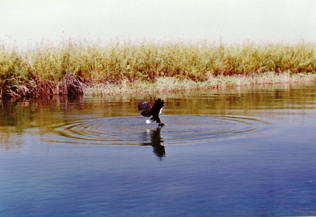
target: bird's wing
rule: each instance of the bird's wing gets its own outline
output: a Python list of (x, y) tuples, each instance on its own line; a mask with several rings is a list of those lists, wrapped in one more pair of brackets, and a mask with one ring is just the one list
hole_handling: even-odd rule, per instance
[(164, 101), (159, 98), (155, 101), (155, 102), (150, 111), (150, 115), (152, 115), (151, 121), (152, 120), (158, 122), (156, 123), (161, 123), (159, 116), (160, 111), (163, 107), (164, 105)]
[(141, 115), (143, 115), (145, 117), (149, 117), (150, 115), (150, 111), (152, 108), (151, 104), (145, 101), (139, 101), (138, 105), (138, 109), (141, 110), (142, 110)]

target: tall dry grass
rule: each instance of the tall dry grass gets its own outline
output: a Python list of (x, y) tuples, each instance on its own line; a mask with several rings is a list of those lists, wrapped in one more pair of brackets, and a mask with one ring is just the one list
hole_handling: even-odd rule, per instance
[(35, 83), (49, 80), (60, 81), (67, 73), (72, 73), (79, 77), (84, 83), (94, 82), (110, 84), (120, 84), (124, 81), (131, 82), (139, 81), (152, 83), (160, 78), (170, 78), (203, 82), (209, 81), (219, 76), (229, 76), (236, 75), (251, 76), (263, 74), (267, 72), (295, 74), (300, 73), (314, 73), (316, 69), (316, 44), (303, 43), (291, 45), (287, 44), (264, 44), (246, 43), (238, 45), (219, 45), (202, 42), (191, 43), (177, 42), (163, 44), (145, 41), (140, 43), (134, 43), (129, 41), (103, 45), (97, 43), (69, 41), (57, 46), (41, 44), (35, 48), (23, 51), (16, 49), (7, 49), (0, 45), (0, 85), (16, 85), (31, 82)]

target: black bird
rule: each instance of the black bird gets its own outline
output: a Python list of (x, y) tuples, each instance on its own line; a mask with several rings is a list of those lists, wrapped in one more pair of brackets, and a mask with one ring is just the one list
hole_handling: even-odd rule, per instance
[[(164, 105), (164, 101), (159, 98), (154, 102), (154, 104), (153, 106), (149, 103), (145, 101), (140, 101), (138, 105), (138, 109), (141, 110), (142, 110), (141, 115), (145, 117), (149, 117), (152, 116), (151, 119), (152, 120), (157, 122), (160, 127), (164, 126), (164, 123), (162, 123), (159, 117), (159, 115), (161, 112)], [(147, 119), (146, 123), (150, 123), (149, 119), (148, 121)]]

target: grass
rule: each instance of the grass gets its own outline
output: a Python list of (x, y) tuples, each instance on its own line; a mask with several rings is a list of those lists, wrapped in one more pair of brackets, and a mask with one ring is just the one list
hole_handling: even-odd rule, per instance
[(129, 41), (103, 45), (84, 41), (76, 43), (71, 41), (67, 41), (57, 46), (42, 43), (34, 48), (22, 51), (16, 48), (7, 48), (0, 44), (0, 87), (12, 87), (29, 83), (36, 84), (47, 81), (59, 82), (69, 73), (76, 75), (83, 83), (88, 84), (84, 94), (101, 95), (123, 93), (129, 92), (172, 91), (206, 88), (221, 88), (227, 86), (272, 83), (281, 83), (315, 81), (316, 63), (316, 44), (305, 43), (295, 44), (263, 44), (247, 43), (235, 45), (219, 45), (203, 42), (190, 43), (178, 42), (162, 44), (148, 41), (134, 43)]
[(213, 78), (206, 81), (202, 81), (198, 82), (187, 79), (181, 80), (177, 78), (169, 77), (165, 77), (157, 78), (156, 82), (152, 83), (139, 81), (132, 82), (124, 81), (120, 84), (111, 84), (97, 83), (87, 87), (85, 90), (85, 95), (100, 96), (122, 94), (145, 93), (158, 93), (171, 92), (186, 91), (206, 89), (223, 89), (232, 87), (257, 85), (274, 84), (301, 83), (316, 82), (316, 73), (300, 73), (292, 75), (288, 73), (282, 73), (276, 74), (273, 72), (268, 72), (252, 76), (218, 76)]

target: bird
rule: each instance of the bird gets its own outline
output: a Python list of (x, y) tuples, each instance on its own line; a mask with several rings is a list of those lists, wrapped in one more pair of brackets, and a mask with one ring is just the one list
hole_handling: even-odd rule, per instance
[[(145, 117), (149, 117), (152, 116), (151, 119), (151, 120), (157, 122), (159, 127), (166, 125), (160, 121), (159, 115), (161, 112), (164, 105), (164, 101), (162, 99), (158, 98), (154, 103), (153, 106), (149, 103), (143, 100), (139, 101), (138, 106), (138, 110), (141, 111), (141, 115)], [(150, 122), (150, 120), (146, 120), (146, 123), (149, 124)]]

